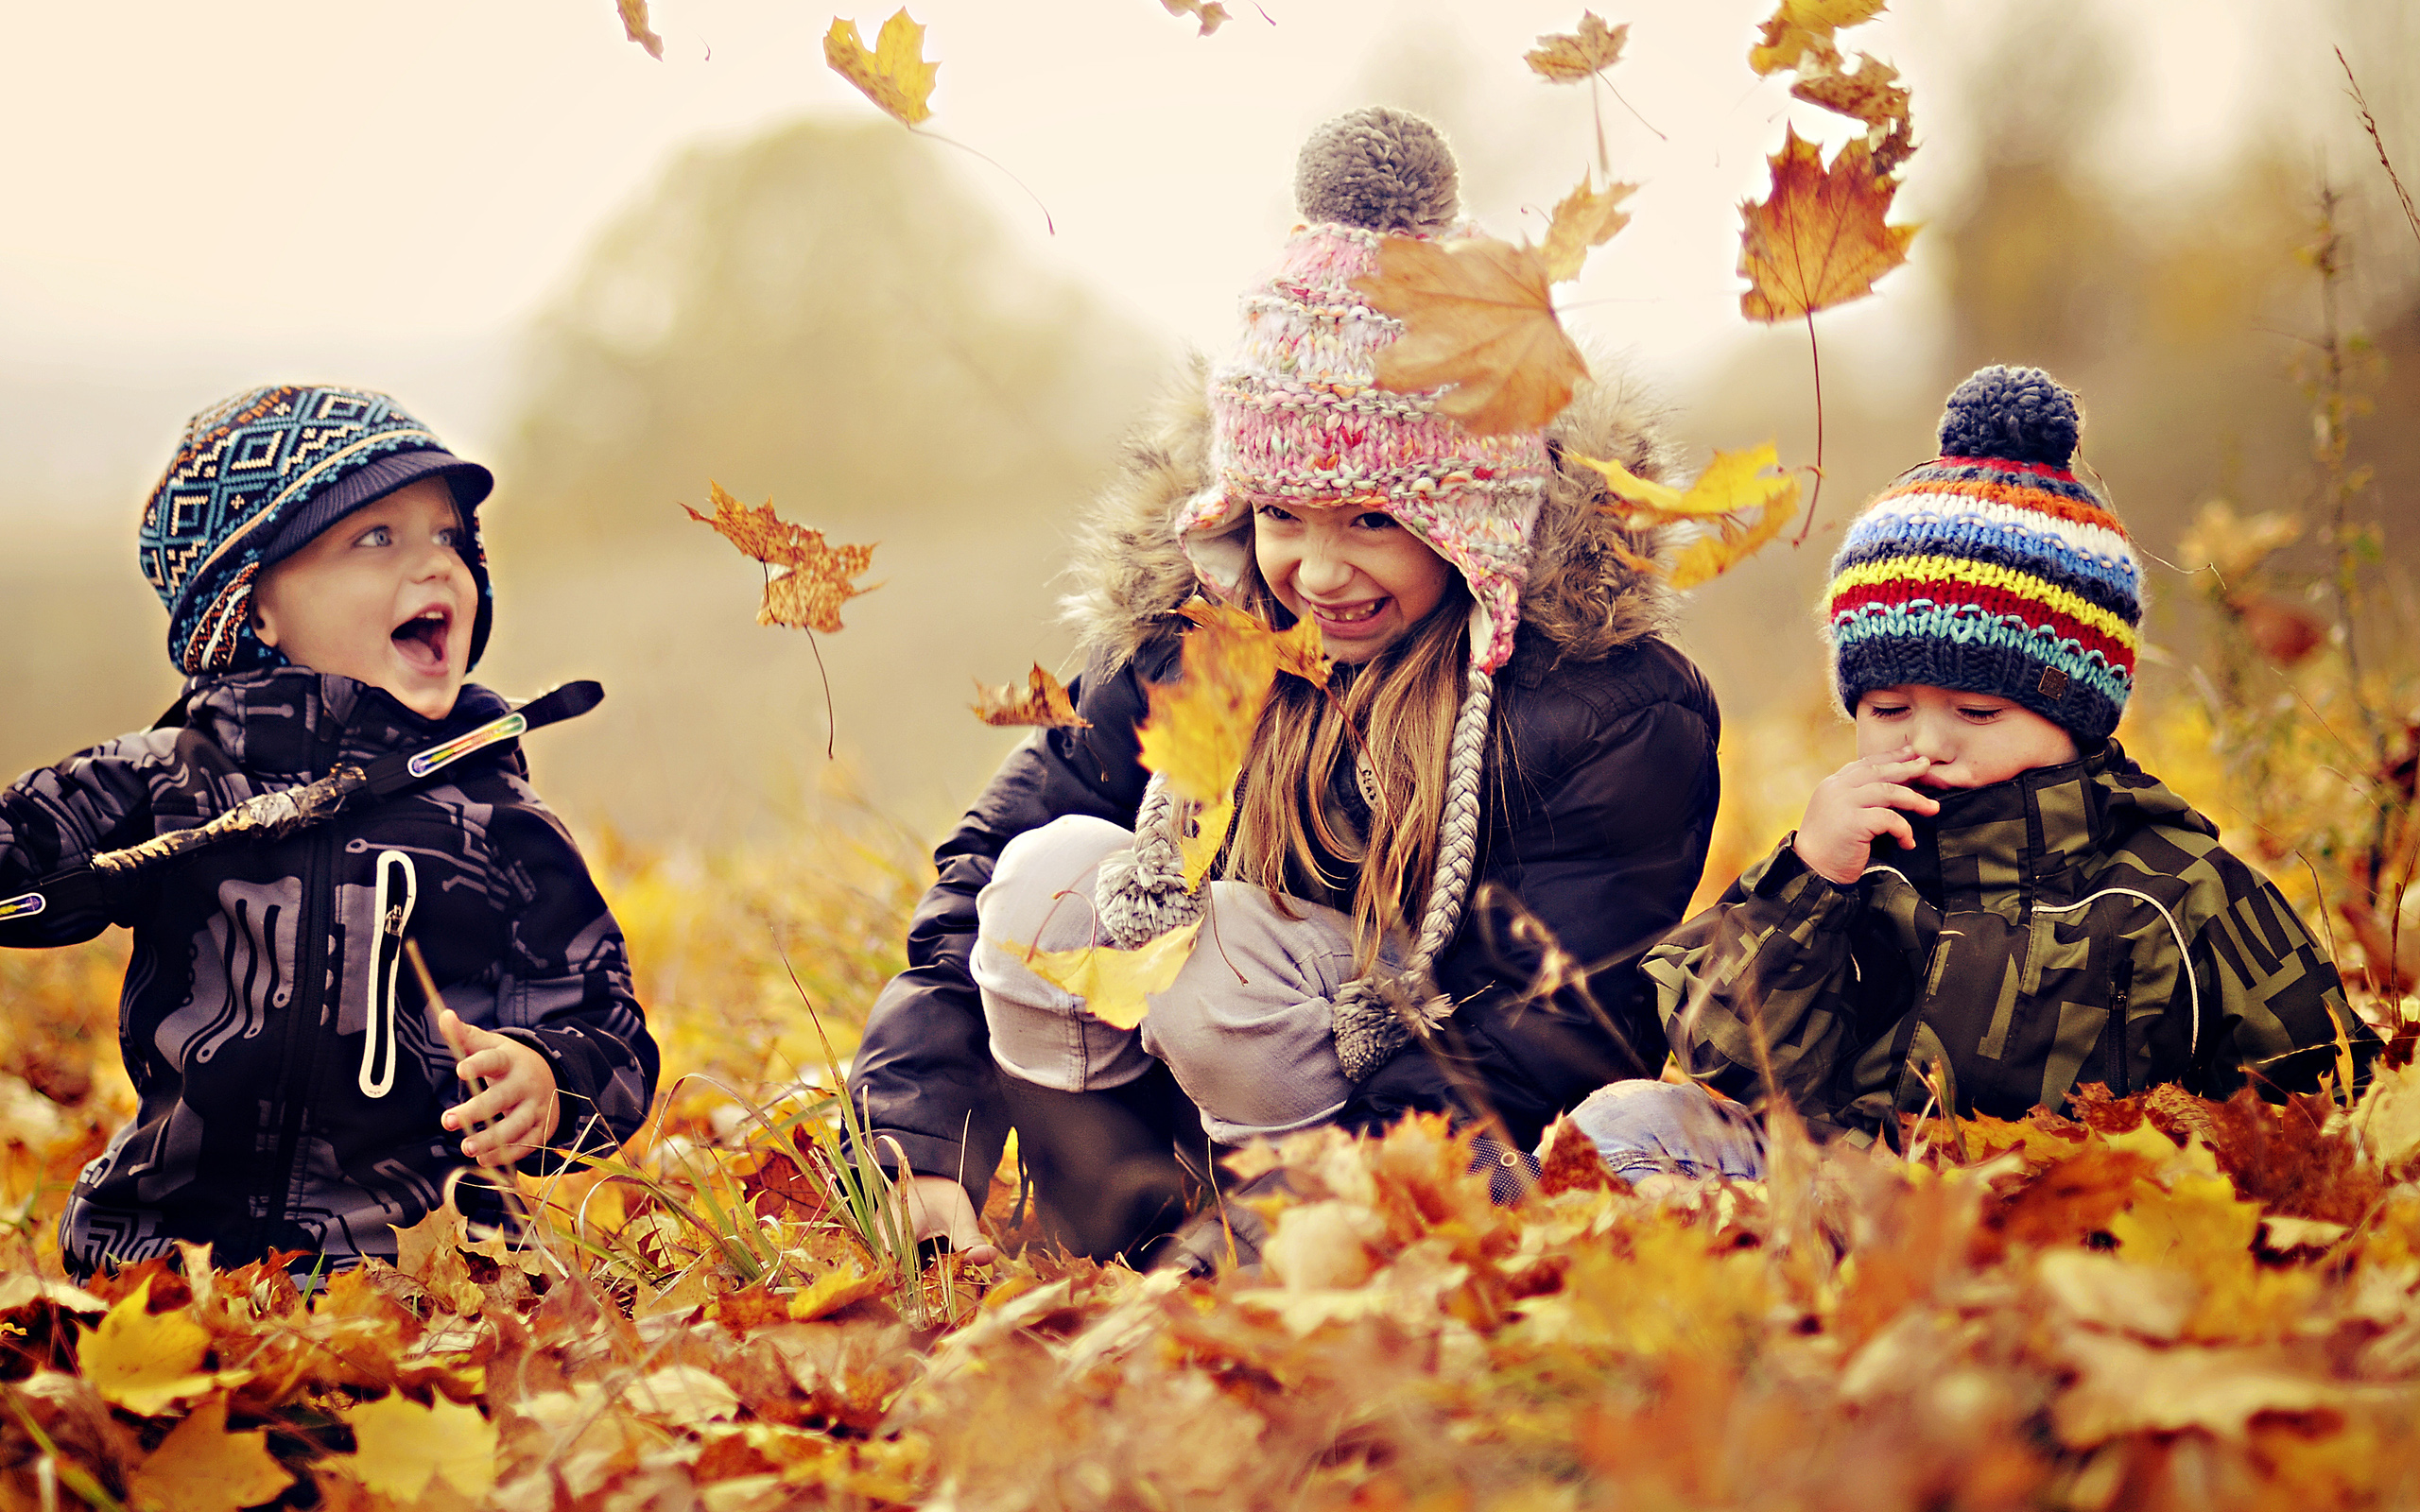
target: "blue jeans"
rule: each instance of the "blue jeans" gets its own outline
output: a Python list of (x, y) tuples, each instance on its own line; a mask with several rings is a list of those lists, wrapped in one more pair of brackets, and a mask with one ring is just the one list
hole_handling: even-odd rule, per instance
[(1610, 1170), (1634, 1183), (1651, 1175), (1668, 1174), (1693, 1179), (1714, 1177), (1760, 1180), (1764, 1175), (1764, 1140), (1754, 1115), (1739, 1103), (1717, 1100), (1699, 1086), (1641, 1079), (1618, 1081), (1596, 1090), (1568, 1117), (1593, 1141)]

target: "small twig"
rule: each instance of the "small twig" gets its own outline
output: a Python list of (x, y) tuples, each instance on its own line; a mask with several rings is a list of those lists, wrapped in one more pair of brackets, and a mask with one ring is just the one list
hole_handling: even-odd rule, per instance
[(2337, 47), (2335, 53), (2347, 77), (2349, 92), (2360, 112), (2364, 129), (2370, 138), (2416, 239), (2420, 239), (2420, 209), (2416, 209), (2411, 196), (2403, 184), (2391, 160), (2378, 127), (2342, 48)]
[(1791, 543), (1793, 548), (1803, 545), (1811, 531), (1824, 475), (1824, 419), (1821, 379), (1820, 350), (1812, 321), (1812, 309), (1804, 313), (1809, 339), (1817, 428), (1814, 469), (1815, 486), (1810, 491), (1806, 516), (1798, 534)]

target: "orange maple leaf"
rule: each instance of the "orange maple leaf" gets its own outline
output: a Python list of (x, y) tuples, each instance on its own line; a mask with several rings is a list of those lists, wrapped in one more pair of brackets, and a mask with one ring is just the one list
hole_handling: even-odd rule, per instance
[(1865, 123), (1869, 129), (1864, 143), (1873, 157), (1874, 172), (1886, 176), (1895, 172), (1913, 151), (1910, 91), (1900, 83), (1895, 68), (1861, 52), (1857, 69), (1804, 73), (1790, 88), (1791, 95)]
[(1050, 673), (1036, 662), (1028, 675), (1028, 685), (1022, 692), (1014, 683), (994, 686), (977, 682), (977, 699), (971, 707), (983, 723), (996, 727), (1024, 726), (1076, 729), (1090, 728), (1090, 723), (1078, 715), (1065, 687)]
[(1584, 11), (1575, 33), (1540, 35), (1535, 47), (1524, 56), (1530, 69), (1550, 82), (1564, 83), (1580, 82), (1618, 61), (1627, 38), (1628, 25), (1610, 26), (1593, 12)]
[(1885, 225), (1898, 185), (1874, 169), (1872, 155), (1862, 141), (1851, 141), (1826, 168), (1818, 146), (1787, 129), (1784, 148), (1770, 158), (1773, 186), (1766, 201), (1741, 204), (1744, 226), (1738, 271), (1753, 286), (1741, 295), (1741, 312), (1750, 318), (1772, 323), (1838, 305), (1871, 293), (1875, 280), (1904, 263), (1915, 227)]
[(892, 118), (911, 127), (932, 116), (928, 102), (935, 86), (938, 64), (921, 57), (925, 30), (902, 8), (882, 25), (873, 50), (866, 49), (854, 20), (835, 18), (823, 41), (827, 64)]
[(135, 1504), (172, 1507), (181, 1512), (231, 1512), (269, 1502), (295, 1480), (266, 1448), (267, 1432), (227, 1432), (228, 1404), (223, 1400), (211, 1400), (185, 1418), (129, 1476), (128, 1490)]
[(661, 61), (664, 52), (664, 40), (650, 28), (648, 0), (616, 0), (619, 15), (629, 40), (639, 44), (652, 57)]
[(821, 532), (780, 520), (770, 505), (744, 507), (717, 483), (709, 483), (715, 512), (711, 517), (682, 505), (692, 519), (708, 524), (747, 556), (774, 570), (766, 584), (757, 622), (834, 633), (842, 628), (838, 609), (847, 599), (872, 590), (849, 581), (870, 570), (872, 544), (830, 546)]
[(1554, 209), (1542, 250), (1550, 282), (1564, 282), (1578, 277), (1589, 249), (1606, 243), (1631, 221), (1629, 214), (1619, 208), (1639, 186), (1628, 183), (1611, 183), (1602, 191), (1594, 190), (1592, 178), (1586, 176)]
[(1548, 266), (1540, 249), (1473, 236), (1446, 243), (1389, 235), (1380, 242), (1377, 271), (1355, 280), (1354, 286), (1375, 309), (1403, 322), (1404, 335), (1377, 353), (1374, 382), (1380, 390), (1412, 393), (1442, 389), (1436, 407), (1478, 436), (1535, 430), (1561, 411), (1588, 369), (1552, 308)]

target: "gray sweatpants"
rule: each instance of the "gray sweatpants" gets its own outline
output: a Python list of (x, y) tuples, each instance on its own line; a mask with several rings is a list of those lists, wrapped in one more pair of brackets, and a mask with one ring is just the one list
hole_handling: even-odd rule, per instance
[[(1205, 921), (1185, 965), (1167, 990), (1152, 997), (1140, 1030), (1117, 1029), (1087, 1012), (1082, 999), (1037, 976), (1022, 963), (1020, 947), (1071, 951), (1098, 943), (1092, 897), (1096, 873), (1105, 857), (1132, 844), (1132, 832), (1098, 817), (1068, 816), (1011, 839), (977, 901), (979, 938), (972, 958), (995, 1058), (1008, 1073), (1046, 1088), (1089, 1091), (1123, 1085), (1163, 1060), (1201, 1113), (1206, 1133), (1229, 1143), (1320, 1125), (1339, 1113), (1352, 1089), (1334, 1057), (1329, 998), (1354, 975), (1351, 919), (1338, 910), (1289, 899), (1288, 919), (1267, 889), (1224, 880), (1210, 883)], [(1380, 957), (1392, 969), (1401, 960), (1389, 951)]]

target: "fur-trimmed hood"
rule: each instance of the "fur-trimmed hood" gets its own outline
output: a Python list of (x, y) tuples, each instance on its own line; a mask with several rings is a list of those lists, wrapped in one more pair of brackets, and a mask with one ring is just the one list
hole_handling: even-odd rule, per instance
[[(1547, 433), (1555, 465), (1533, 532), (1530, 573), (1521, 595), (1520, 623), (1550, 641), (1561, 656), (1589, 661), (1668, 627), (1674, 596), (1659, 580), (1623, 558), (1653, 555), (1656, 541), (1622, 530), (1600, 507), (1608, 496), (1602, 474), (1564, 458), (1571, 453), (1617, 461), (1640, 477), (1664, 481), (1674, 470), (1673, 447), (1662, 432), (1666, 410), (1636, 380), (1602, 359)], [(1062, 603), (1087, 659), (1107, 653), (1115, 664), (1131, 659), (1198, 589), (1194, 568), (1176, 538), (1172, 524), (1187, 501), (1210, 485), (1207, 360), (1197, 354), (1128, 440), (1119, 473), (1099, 494), (1080, 529), (1067, 575), (1074, 585)]]

